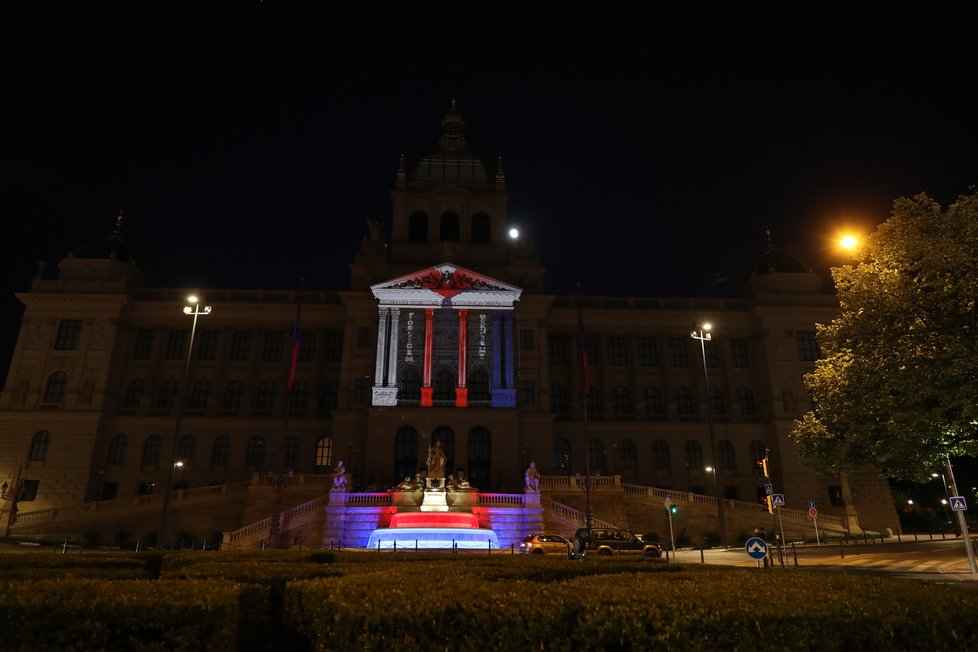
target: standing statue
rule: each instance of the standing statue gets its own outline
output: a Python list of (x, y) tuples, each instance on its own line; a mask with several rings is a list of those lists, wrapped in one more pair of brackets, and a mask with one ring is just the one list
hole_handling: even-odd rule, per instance
[[(427, 463), (427, 484), (428, 488), (443, 488), (444, 484), (446, 459), (445, 453), (440, 446), (440, 441), (436, 440), (429, 448)], [(438, 481), (438, 487), (432, 487), (433, 481)]]
[(536, 468), (535, 462), (531, 462), (525, 473), (525, 490), (528, 492), (539, 492), (540, 480), (540, 474)]
[(339, 460), (333, 473), (332, 486), (333, 491), (347, 491), (348, 480), (343, 460)]

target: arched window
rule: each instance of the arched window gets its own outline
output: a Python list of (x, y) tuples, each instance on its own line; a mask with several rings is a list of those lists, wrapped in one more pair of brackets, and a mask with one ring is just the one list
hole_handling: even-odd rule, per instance
[(456, 383), (454, 374), (450, 370), (442, 369), (435, 374), (434, 385), (434, 390), (433, 399), (443, 401), (455, 401), (455, 391)]
[(156, 466), (159, 464), (160, 452), (162, 444), (162, 440), (159, 435), (155, 434), (150, 436), (145, 440), (142, 454), (141, 463), (144, 466)]
[(569, 473), (571, 468), (571, 448), (569, 443), (566, 439), (558, 438), (554, 443), (554, 464), (555, 468), (564, 473)]
[(740, 414), (744, 417), (751, 417), (756, 416), (756, 409), (753, 392), (749, 389), (745, 387), (741, 387), (737, 389), (737, 397), (740, 408)]
[(294, 383), (292, 390), (290, 394), (289, 409), (290, 413), (298, 415), (305, 413), (309, 402), (310, 390), (309, 384), (304, 382), (299, 381)]
[(480, 370), (472, 373), (469, 378), (469, 387), (468, 397), (470, 401), (475, 401), (486, 402), (490, 400), (490, 381), (487, 373)]
[(256, 435), (250, 438), (247, 445), (246, 456), (246, 467), (254, 471), (260, 471), (264, 470), (264, 466), (266, 446), (264, 438)]
[(487, 489), (490, 485), (491, 463), (491, 436), (489, 430), (483, 427), (475, 427), (468, 434), (468, 469), (469, 480), (473, 487)]
[(123, 465), (127, 446), (127, 437), (123, 434), (117, 434), (110, 442), (107, 459), (107, 464), (114, 465)]
[(615, 386), (612, 391), (612, 396), (613, 410), (615, 418), (630, 418), (633, 413), (632, 405), (629, 392), (627, 388), (623, 386)]
[(568, 396), (566, 388), (560, 385), (552, 385), (550, 389), (551, 410), (554, 412), (557, 418), (567, 418), (570, 412), (569, 405)]
[(420, 401), (420, 394), (422, 379), (420, 373), (415, 369), (406, 369), (401, 373), (399, 397), (405, 400), (416, 401)]
[(665, 415), (665, 406), (663, 401), (661, 392), (658, 387), (652, 386), (646, 386), (644, 390), (644, 395), (646, 416), (653, 417), (659, 417)]
[(443, 242), (458, 242), (460, 239), (460, 219), (457, 213), (449, 211), (442, 214), (440, 222), (440, 231), (439, 240)]
[(702, 448), (700, 442), (693, 440), (687, 440), (685, 444), (685, 457), (686, 465), (688, 470), (703, 470)]
[(472, 224), (471, 241), (474, 243), (489, 243), (491, 240), (491, 222), (490, 217), (487, 213), (479, 212), (472, 215)]
[(227, 410), (236, 410), (240, 409), (245, 390), (244, 385), (241, 381), (231, 381), (226, 387), (222, 409)]
[(403, 426), (395, 433), (394, 452), (394, 465), (397, 478), (409, 477), (413, 479), (419, 470), (418, 455), (418, 433), (416, 429), (410, 426)]
[(300, 439), (296, 436), (289, 435), (286, 439), (285, 446), (284, 461), (286, 469), (294, 470), (299, 466), (300, 456)]
[(669, 470), (671, 467), (670, 453), (668, 444), (665, 440), (657, 439), (652, 443), (652, 465), (655, 470)]
[(446, 475), (454, 473), (455, 467), (454, 454), (455, 450), (454, 431), (446, 426), (440, 426), (433, 431), (431, 439), (432, 444), (436, 441), (440, 441), (440, 446), (445, 455), (445, 471)]
[(175, 380), (167, 380), (161, 384), (158, 395), (157, 408), (162, 409), (172, 409), (174, 405), (177, 392), (177, 384)]
[(230, 438), (226, 435), (221, 435), (214, 440), (211, 463), (212, 468), (219, 468), (227, 466), (230, 458)]
[(211, 389), (211, 385), (209, 381), (203, 380), (195, 383), (192, 389), (190, 404), (189, 408), (192, 410), (205, 410)]
[(124, 401), (124, 409), (138, 409), (141, 398), (144, 392), (145, 385), (144, 381), (140, 379), (136, 379), (131, 381), (127, 386)]
[(727, 440), (722, 440), (717, 444), (718, 452), (718, 466), (720, 470), (725, 470), (732, 471), (736, 469), (735, 454), (734, 448), (731, 442)]
[(622, 471), (635, 471), (637, 467), (637, 450), (635, 442), (630, 439), (623, 439), (618, 446), (618, 450), (620, 467)]
[(50, 435), (49, 431), (43, 430), (36, 433), (33, 437), (28, 457), (28, 461), (45, 461), (47, 458), (50, 439)]
[(590, 460), (590, 473), (599, 475), (606, 473), (606, 458), (603, 445), (599, 439), (589, 439), (588, 452)]
[(722, 415), (726, 414), (725, 406), (722, 393), (720, 389), (714, 386), (708, 388), (707, 392), (710, 410), (713, 415)]
[(315, 465), (318, 470), (323, 470), (332, 465), (332, 457), (333, 439), (327, 435), (318, 440), (316, 450), (316, 456)]
[(50, 375), (47, 382), (42, 402), (49, 404), (60, 404), (64, 401), (68, 378), (66, 372), (62, 371), (57, 371)]
[(191, 462), (194, 460), (196, 451), (196, 437), (192, 435), (184, 435), (179, 441), (177, 451), (177, 459), (186, 462)]
[(682, 416), (689, 416), (695, 414), (692, 396), (689, 389), (684, 386), (675, 387), (674, 393), (674, 397), (676, 405), (677, 413)]
[(413, 212), (409, 217), (408, 232), (408, 238), (409, 242), (426, 242), (428, 238), (428, 215), (422, 211)]
[(276, 395), (276, 384), (271, 381), (265, 381), (260, 384), (258, 390), (255, 403), (255, 409), (262, 411), (269, 411), (273, 409)]

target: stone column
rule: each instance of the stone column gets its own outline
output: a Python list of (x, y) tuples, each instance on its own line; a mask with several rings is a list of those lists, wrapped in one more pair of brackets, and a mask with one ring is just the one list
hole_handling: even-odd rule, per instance
[(425, 308), (425, 332), (423, 366), (423, 376), (421, 392), (421, 406), (425, 406), (429, 407), (433, 405), (432, 370), (432, 356), (434, 321), (433, 314), (435, 309), (431, 308)]
[(390, 309), (385, 307), (380, 307), (379, 309), (377, 342), (376, 351), (375, 378), (374, 387), (380, 387), (384, 386), (384, 364), (386, 355), (387, 339), (387, 319)]
[(391, 320), (389, 343), (389, 352), (388, 361), (386, 386), (391, 387), (397, 387), (397, 359), (399, 343), (399, 308), (390, 308)]
[(467, 309), (459, 309), (458, 312), (459, 319), (458, 324), (459, 331), (458, 346), (458, 376), (456, 392), (456, 407), (467, 407), (467, 391), (466, 380), (467, 370), (466, 366), (467, 362)]

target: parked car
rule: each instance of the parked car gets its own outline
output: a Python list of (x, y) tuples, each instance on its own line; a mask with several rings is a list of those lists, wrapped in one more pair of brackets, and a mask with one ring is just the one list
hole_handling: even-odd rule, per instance
[(519, 551), (522, 554), (532, 554), (536, 555), (551, 554), (561, 554), (566, 555), (570, 553), (571, 549), (571, 542), (563, 536), (556, 534), (550, 534), (545, 533), (526, 536), (520, 544)]
[(579, 528), (573, 538), (574, 555), (583, 556), (590, 554), (605, 555), (640, 554), (644, 556), (657, 558), (662, 556), (662, 548), (657, 542), (644, 540), (628, 530), (609, 528), (592, 528), (589, 533), (588, 528)]

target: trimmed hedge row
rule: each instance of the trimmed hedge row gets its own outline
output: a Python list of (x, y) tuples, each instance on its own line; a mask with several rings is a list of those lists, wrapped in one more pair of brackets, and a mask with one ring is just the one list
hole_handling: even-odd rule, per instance
[[(760, 570), (672, 564), (637, 557), (575, 560), (504, 555), (480, 556), (433, 554), (346, 553), (258, 551), (241, 553), (168, 552), (163, 555), (0, 555), (0, 648), (7, 650), (342, 650), (397, 650), (410, 648), (468, 650), (580, 649), (585, 650), (852, 650), (978, 649), (978, 593), (961, 587), (870, 576), (802, 570)], [(72, 574), (72, 562), (86, 572), (127, 570), (142, 557), (143, 565), (160, 568), (160, 580), (95, 581)], [(33, 562), (44, 572), (64, 571), (65, 580), (9, 581), (8, 570), (22, 571)]]
[(220, 652), (254, 648), (244, 644), (267, 631), (268, 590), (260, 585), (241, 585), (224, 581), (154, 580), (101, 581), (88, 579), (0, 582), (0, 628), (3, 632), (3, 650), (57, 650), (66, 652), (104, 650), (206, 650)]

